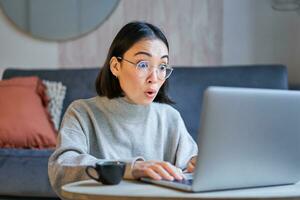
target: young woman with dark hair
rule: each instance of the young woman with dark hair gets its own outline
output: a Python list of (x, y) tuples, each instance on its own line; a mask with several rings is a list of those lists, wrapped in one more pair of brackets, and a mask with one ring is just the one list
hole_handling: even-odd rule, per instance
[(179, 113), (168, 104), (173, 103), (166, 93), (167, 79), (171, 74), (173, 69), (169, 65), (169, 46), (166, 38), (160, 29), (151, 24), (143, 22), (131, 22), (123, 27), (118, 33), (112, 43), (105, 62), (96, 80), (96, 88), (98, 96), (88, 99), (76, 100), (69, 106), (62, 121), (59, 133), (57, 148), (49, 160), (49, 174), (51, 185), (59, 196), (61, 192), (61, 186), (67, 183), (82, 180), (88, 178), (84, 171), (87, 165), (93, 165), (97, 162), (104, 160), (115, 160), (127, 162), (124, 178), (131, 179), (138, 179), (142, 177), (149, 177), (155, 179), (179, 180), (183, 179), (182, 169), (187, 169), (188, 172), (193, 172), (197, 153), (197, 146), (189, 134)]
[[(151, 24), (147, 23), (136, 22), (132, 22), (123, 27), (116, 36), (112, 43), (103, 67), (98, 76), (96, 82), (96, 90), (99, 96), (105, 96), (109, 98), (123, 97), (124, 95), (120, 86), (119, 81), (112, 73), (110, 69), (110, 65), (112, 58), (116, 58), (120, 61), (127, 50), (135, 44), (141, 40), (159, 40), (165, 44), (168, 50), (169, 48), (168, 41), (162, 32), (158, 28)], [(165, 92), (167, 85), (167, 78), (164, 83), (161, 87), (154, 101), (154, 102), (169, 103), (167, 104), (174, 103), (166, 96)], [(172, 73), (172, 68), (169, 73), (168, 76)]]

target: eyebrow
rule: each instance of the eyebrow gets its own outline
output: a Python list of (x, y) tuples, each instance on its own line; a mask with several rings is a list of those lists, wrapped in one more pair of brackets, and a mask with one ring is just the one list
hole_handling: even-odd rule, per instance
[[(150, 53), (142, 51), (140, 51), (136, 53), (135, 52), (134, 56), (138, 55), (142, 55), (140, 54), (145, 55), (146, 55), (150, 57), (152, 57), (152, 55)], [(161, 59), (165, 58), (169, 59), (169, 56), (167, 55), (165, 55), (161, 57)]]

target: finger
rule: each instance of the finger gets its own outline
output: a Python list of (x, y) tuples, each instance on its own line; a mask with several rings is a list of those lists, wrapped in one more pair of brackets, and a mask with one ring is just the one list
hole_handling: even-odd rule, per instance
[(189, 162), (187, 167), (187, 171), (190, 173), (194, 172), (195, 166), (195, 165), (190, 162)]
[(157, 173), (164, 179), (168, 180), (172, 180), (170, 181), (174, 180), (174, 177), (169, 174), (167, 170), (166, 170), (160, 165), (156, 164), (156, 165), (151, 166), (151, 170), (152, 169)]
[(180, 174), (181, 174), (182, 178), (182, 179), (186, 179), (186, 176), (181, 168), (178, 168), (176, 167)]
[(197, 161), (196, 156), (194, 156), (191, 160), (191, 162), (194, 166), (196, 163), (196, 159)]
[(147, 168), (144, 172), (146, 176), (151, 178), (155, 180), (160, 180), (163, 178), (161, 176), (152, 169), (151, 168)]
[(169, 172), (168, 173), (176, 179), (178, 180), (182, 180), (183, 178), (183, 174), (181, 169), (176, 167), (173, 165), (167, 162), (162, 162), (164, 163), (161, 163), (164, 168), (165, 169)]
[[(137, 161), (134, 166), (132, 170), (132, 173), (133, 177), (137, 179), (143, 177), (148, 177), (152, 178), (156, 180), (160, 180), (161, 178), (158, 174), (151, 169), (150, 170), (150, 166), (154, 164), (155, 163), (147, 162), (142, 161), (142, 162)], [(149, 168), (149, 172), (148, 170)]]

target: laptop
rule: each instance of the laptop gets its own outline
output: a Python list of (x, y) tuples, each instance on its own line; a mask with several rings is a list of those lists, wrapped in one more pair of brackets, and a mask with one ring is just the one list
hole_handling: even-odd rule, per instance
[(142, 178), (143, 181), (191, 192), (202, 192), (235, 189), (271, 186), (293, 184), (300, 180), (300, 92), (296, 91), (265, 89), (239, 88), (224, 87), (210, 87), (204, 92), (204, 97), (201, 116), (201, 120), (197, 143), (199, 151), (195, 170), (191, 177), (181, 181), (154, 180), (147, 178)]

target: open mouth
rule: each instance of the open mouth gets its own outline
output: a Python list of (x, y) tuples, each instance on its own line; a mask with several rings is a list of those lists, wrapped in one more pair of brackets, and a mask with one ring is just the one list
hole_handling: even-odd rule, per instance
[(144, 93), (147, 95), (145, 96), (152, 98), (156, 95), (156, 92), (154, 91), (148, 91)]
[(155, 93), (153, 92), (147, 92), (147, 94), (151, 95)]

